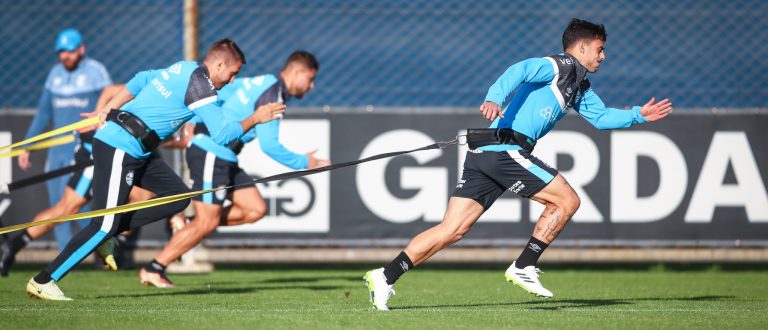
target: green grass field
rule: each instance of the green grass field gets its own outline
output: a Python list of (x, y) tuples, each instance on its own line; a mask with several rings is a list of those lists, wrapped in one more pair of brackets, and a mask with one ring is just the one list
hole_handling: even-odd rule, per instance
[(312, 266), (268, 265), (220, 266), (216, 272), (206, 275), (171, 275), (178, 288), (165, 290), (139, 286), (135, 271), (108, 272), (93, 270), (89, 264), (72, 272), (60, 285), (65, 294), (77, 300), (72, 302), (49, 302), (30, 299), (24, 293), (25, 282), (40, 268), (27, 266), (19, 267), (7, 278), (0, 278), (0, 329), (145, 329), (149, 328), (180, 329), (289, 328), (293, 329), (358, 328), (372, 329), (435, 328), (566, 328), (570, 329), (589, 328), (615, 329), (630, 328), (705, 328), (768, 329), (768, 270), (762, 266), (730, 268), (726, 266), (675, 267), (667, 266), (545, 266), (542, 281), (557, 296), (553, 299), (538, 299), (503, 280), (504, 265), (460, 266), (429, 265), (406, 274), (396, 286), (397, 294), (390, 301), (391, 313), (374, 312), (369, 308), (368, 295), (361, 278), (370, 265), (318, 265)]

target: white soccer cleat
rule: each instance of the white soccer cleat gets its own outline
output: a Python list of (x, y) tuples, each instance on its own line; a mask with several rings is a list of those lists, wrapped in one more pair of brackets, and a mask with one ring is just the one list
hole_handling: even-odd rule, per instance
[(542, 271), (534, 266), (528, 266), (522, 269), (517, 268), (514, 261), (511, 266), (506, 270), (505, 275), (506, 280), (515, 284), (530, 293), (540, 297), (550, 298), (553, 297), (553, 293), (542, 286), (539, 280), (539, 275)]
[(364, 279), (369, 290), (371, 302), (374, 308), (383, 311), (388, 311), (389, 309), (387, 305), (390, 296), (395, 295), (395, 292), (392, 285), (387, 284), (383, 268), (379, 268), (374, 270), (369, 271), (365, 274)]
[(60, 301), (71, 301), (72, 299), (65, 296), (63, 292), (59, 288), (53, 280), (52, 280), (45, 284), (39, 284), (33, 278), (29, 280), (26, 288), (27, 294), (31, 297), (38, 298), (43, 300)]

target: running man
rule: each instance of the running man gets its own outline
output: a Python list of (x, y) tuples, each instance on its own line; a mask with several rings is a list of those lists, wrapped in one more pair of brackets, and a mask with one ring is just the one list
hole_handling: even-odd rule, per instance
[[(35, 215), (33, 222), (74, 214), (81, 210), (92, 198), (91, 189), (93, 165), (74, 172), (68, 182), (61, 199), (54, 206), (44, 210)], [(4, 277), (8, 275), (18, 253), (22, 249), (30, 242), (39, 238), (61, 223), (42, 225), (28, 228), (11, 238), (0, 243), (0, 275)], [(80, 134), (74, 157), (77, 164), (92, 160), (92, 150), (94, 131)], [(117, 271), (118, 265), (113, 254), (117, 242), (113, 238), (108, 240), (97, 248), (97, 254), (110, 271)], [(101, 109), (125, 86), (116, 84), (104, 88), (97, 102), (95, 109)], [(129, 195), (129, 203), (150, 199), (153, 195), (148, 191), (134, 186)], [(164, 142), (162, 146), (175, 147), (181, 143), (174, 141), (168, 143)]]
[[(86, 50), (81, 34), (77, 30), (69, 28), (60, 32), (56, 40), (55, 50), (58, 54), (59, 62), (51, 69), (46, 80), (44, 89), (39, 101), (38, 110), (27, 132), (25, 139), (41, 134), (50, 126), (57, 128), (71, 124), (81, 120), (80, 113), (93, 111), (100, 94), (105, 87), (112, 84), (109, 74), (102, 64), (85, 56)], [(71, 165), (76, 143), (69, 143), (48, 149), (45, 173)], [(61, 200), (70, 176), (66, 175), (46, 181), (50, 206), (53, 207)], [(75, 223), (69, 222), (55, 227), (54, 232), (60, 252), (72, 236), (72, 227)], [(28, 152), (19, 155), (17, 161), (19, 168), (25, 171), (31, 168), (30, 156)], [(81, 228), (88, 224), (88, 219), (77, 221)]]
[[(563, 33), (563, 54), (528, 59), (512, 65), (490, 88), (480, 109), (485, 118), (492, 121), (491, 128), (505, 129), (505, 138), (469, 151), (465, 159), (463, 175), (450, 200), (442, 222), (416, 236), (394, 260), (383, 267), (366, 272), (365, 278), (373, 306), (379, 310), (388, 310), (388, 300), (394, 293), (393, 286), (402, 274), (425, 261), (439, 251), (461, 239), (479, 218), (505, 190), (511, 189), (522, 197), (529, 198), (545, 205), (545, 209), (536, 223), (531, 237), (520, 255), (505, 272), (505, 279), (540, 297), (552, 297), (553, 293), (543, 287), (539, 280), (537, 262), (541, 254), (558, 235), (579, 206), (580, 200), (572, 188), (556, 169), (550, 167), (531, 154), (534, 145), (572, 108), (597, 129), (614, 129), (662, 119), (672, 111), (672, 103), (666, 99), (657, 103), (654, 97), (643, 106), (636, 106), (627, 111), (607, 107), (590, 87), (586, 73), (595, 73), (605, 58), (606, 31), (603, 25), (577, 19), (573, 19)], [(519, 87), (517, 92), (502, 112), (501, 107), (507, 99)]]
[[(237, 156), (244, 145), (258, 137), (260, 147), (269, 157), (294, 170), (313, 168), (329, 165), (330, 161), (314, 158), (315, 151), (305, 154), (293, 153), (279, 142), (279, 128), (281, 120), (275, 120), (257, 125), (226, 147), (213, 142), (205, 124), (195, 125), (196, 134), (187, 150), (186, 156), (193, 183), (192, 191), (222, 186), (241, 185), (226, 194), (209, 193), (193, 198), (195, 216), (192, 221), (174, 234), (168, 244), (152, 262), (139, 271), (140, 283), (161, 288), (170, 288), (174, 286), (165, 273), (166, 267), (200, 242), (220, 225), (232, 226), (254, 222), (264, 217), (267, 206), (255, 184), (247, 184), (254, 180), (239, 167)], [(239, 78), (219, 92), (224, 101), (222, 109), (226, 118), (230, 120), (239, 120), (247, 117), (260, 106), (272, 103), (285, 103), (293, 97), (300, 99), (312, 89), (319, 65), (314, 55), (305, 51), (295, 51), (290, 55), (278, 76), (270, 74), (246, 78)], [(225, 208), (222, 203), (229, 197), (233, 204)]]
[[(93, 112), (92, 116), (105, 116), (107, 121), (95, 134), (93, 148), (94, 167), (93, 180), (93, 207), (98, 210), (125, 204), (130, 190), (135, 185), (150, 191), (160, 198), (190, 191), (179, 177), (158, 157), (151, 154), (162, 141), (195, 115), (200, 116), (209, 130), (214, 141), (220, 144), (226, 144), (236, 139), (256, 124), (269, 121), (284, 111), (285, 105), (272, 104), (261, 107), (242, 121), (226, 121), (217, 102), (217, 90), (233, 80), (246, 60), (243, 53), (235, 43), (227, 38), (214, 43), (208, 50), (203, 62), (184, 61), (178, 62), (165, 69), (140, 72), (109, 102), (107, 107)], [(69, 242), (61, 254), (27, 283), (27, 293), (32, 296), (48, 300), (72, 300), (63, 294), (56, 284), (87, 255), (107, 239), (123, 231), (136, 228), (180, 212), (190, 203), (187, 199), (163, 205), (121, 214), (109, 215), (95, 218)]]

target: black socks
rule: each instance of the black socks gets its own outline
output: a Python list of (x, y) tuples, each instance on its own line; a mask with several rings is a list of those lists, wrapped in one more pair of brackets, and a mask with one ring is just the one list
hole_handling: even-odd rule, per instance
[(29, 243), (32, 239), (27, 232), (28, 231), (25, 231), (21, 234), (16, 236), (12, 239), (10, 241), (10, 246), (12, 254), (15, 255)]
[(45, 284), (51, 281), (52, 279), (50, 275), (44, 270), (43, 270), (34, 277), (34, 281), (38, 283), (39, 284)]
[(535, 266), (540, 256), (543, 252), (549, 245), (537, 239), (532, 236), (526, 245), (520, 256), (516, 259), (515, 264), (516, 268), (522, 269), (528, 266)]
[(399, 278), (403, 274), (407, 271), (413, 268), (413, 264), (407, 254), (403, 251), (392, 261), (384, 267), (384, 275), (385, 275), (387, 284), (391, 285), (395, 283)]
[(161, 264), (155, 259), (153, 259), (151, 263), (144, 267), (145, 270), (149, 272), (158, 273), (164, 273), (166, 268), (167, 267)]

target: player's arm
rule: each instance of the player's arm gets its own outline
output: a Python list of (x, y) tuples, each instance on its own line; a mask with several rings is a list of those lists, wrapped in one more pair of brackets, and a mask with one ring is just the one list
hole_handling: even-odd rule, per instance
[(607, 129), (625, 128), (636, 124), (659, 120), (665, 117), (672, 111), (672, 103), (667, 99), (657, 102), (652, 98), (649, 102), (642, 106), (635, 106), (630, 110), (623, 110), (607, 107), (595, 92), (590, 88), (584, 92), (582, 99), (577, 105), (577, 110), (582, 117), (595, 127), (602, 130)]
[(295, 153), (287, 149), (279, 140), (279, 129), (281, 120), (277, 119), (268, 123), (256, 125), (256, 136), (258, 137), (259, 145), (263, 152), (276, 161), (294, 170), (309, 168), (309, 156), (303, 154)]
[(274, 103), (259, 107), (258, 110), (243, 120), (238, 122), (223, 120), (225, 118), (217, 101), (218, 97), (215, 90), (201, 69), (199, 69), (192, 73), (185, 97), (184, 102), (190, 110), (196, 114), (206, 126), (213, 141), (221, 145), (225, 145), (239, 138), (244, 132), (250, 130), (255, 124), (264, 123), (273, 120), (275, 116), (284, 112), (285, 106), (281, 104)]
[(553, 80), (555, 71), (553, 65), (557, 65), (545, 58), (532, 58), (517, 63), (509, 67), (496, 81), (489, 89), (485, 98), (485, 102), (480, 106), (480, 110), (485, 118), (489, 120), (494, 120), (497, 115), (503, 118), (501, 107), (516, 88), (523, 83), (547, 83)]

